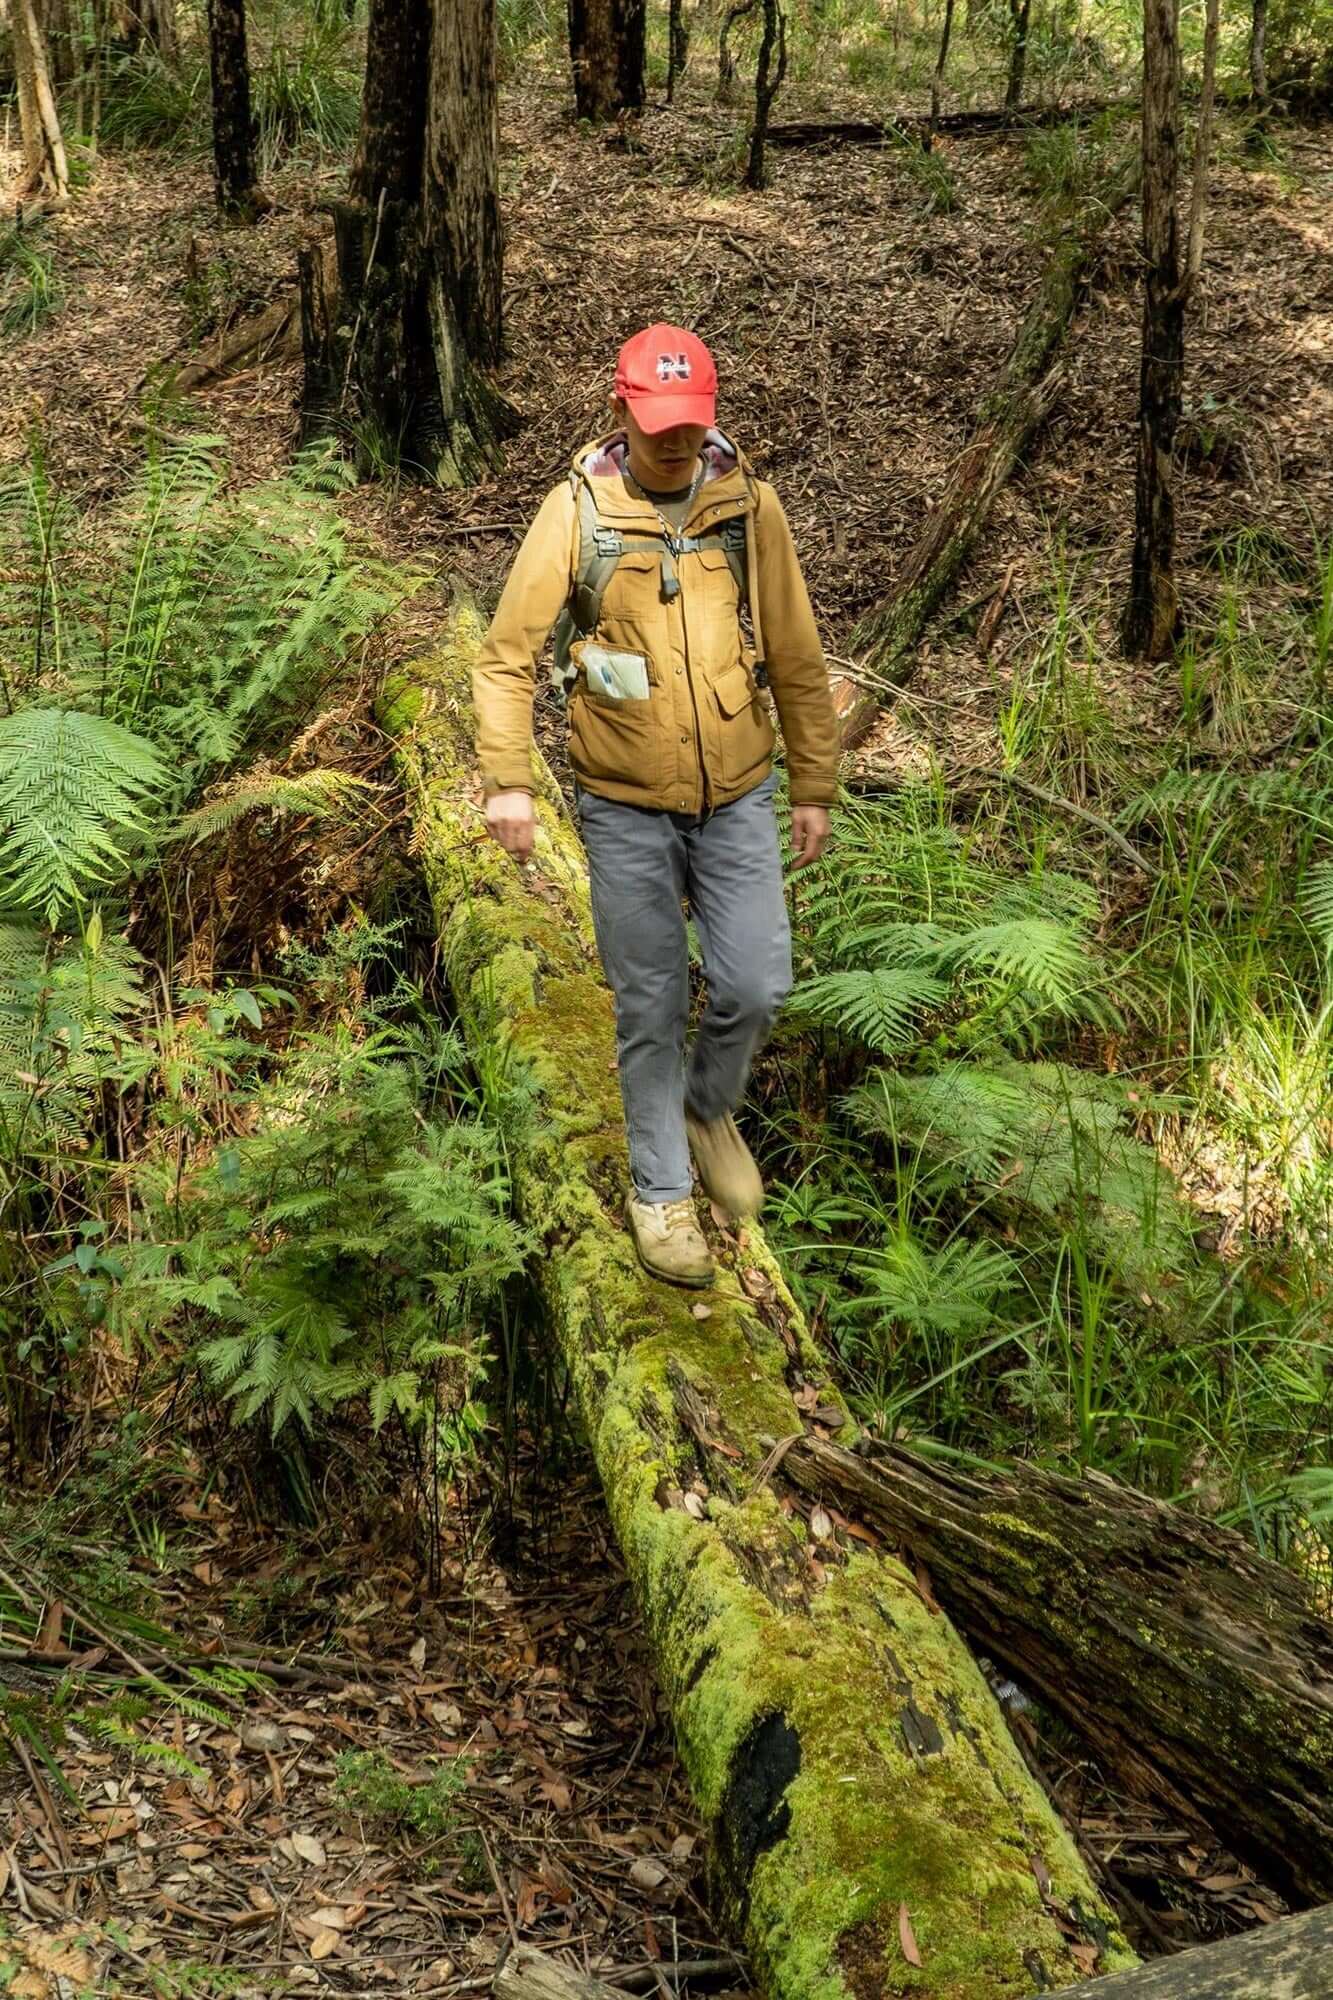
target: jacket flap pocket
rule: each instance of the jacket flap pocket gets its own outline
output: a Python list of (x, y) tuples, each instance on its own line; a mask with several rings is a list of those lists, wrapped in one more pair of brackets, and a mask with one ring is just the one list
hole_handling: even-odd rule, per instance
[(744, 667), (738, 664), (722, 675), (714, 685), (714, 694), (719, 708), (725, 717), (734, 718), (749, 706), (753, 698), (753, 689)]

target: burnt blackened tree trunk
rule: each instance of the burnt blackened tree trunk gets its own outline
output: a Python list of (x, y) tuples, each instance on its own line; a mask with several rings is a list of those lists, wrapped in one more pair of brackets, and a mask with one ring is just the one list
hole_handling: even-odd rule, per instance
[(624, 112), (642, 109), (645, 99), (646, 0), (568, 0), (568, 28), (577, 117), (602, 124)]
[(1181, 280), (1177, 207), (1180, 87), (1178, 0), (1145, 0), (1142, 111), (1142, 241), (1145, 277), (1135, 495), (1135, 529), (1129, 595), (1122, 627), (1123, 650), (1131, 658), (1162, 659), (1171, 652), (1179, 622), (1174, 571), (1175, 512), (1172, 458), (1180, 413), (1184, 347), (1184, 296)]
[(744, 185), (753, 190), (762, 189), (766, 183), (765, 149), (771, 108), (785, 77), (787, 64), (786, 18), (779, 0), (763, 0), (763, 29), (758, 55), (755, 84), (755, 114), (750, 138), (749, 153)]
[(1020, 104), (1024, 85), (1031, 11), (1031, 0), (1010, 0), (1012, 35), (1005, 101), (1005, 110), (1013, 110)]
[(614, 0), (614, 23), (616, 54), (616, 69), (619, 111), (641, 111), (646, 101), (646, 0)]
[(216, 201), (223, 215), (233, 221), (252, 221), (270, 205), (258, 187), (255, 164), (255, 134), (251, 100), (246, 29), (245, 0), (208, 0), (208, 15)]
[(498, 439), (512, 428), (512, 414), (486, 378), (500, 357), (502, 248), (497, 179), (497, 116), (493, 0), (371, 0), (361, 128), (346, 200), (335, 209), (336, 297), (329, 299), (325, 267), (312, 253), (302, 261), (302, 300), (306, 377), (304, 407), (307, 431), (334, 428), (354, 437), (363, 469), (394, 463), (443, 484), (464, 484), (494, 463)]

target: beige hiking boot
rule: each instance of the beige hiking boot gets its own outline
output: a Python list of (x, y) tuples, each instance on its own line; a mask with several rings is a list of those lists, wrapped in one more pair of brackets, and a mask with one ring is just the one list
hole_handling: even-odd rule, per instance
[(626, 1202), (627, 1220), (640, 1262), (651, 1275), (668, 1283), (693, 1288), (704, 1288), (714, 1283), (715, 1271), (712, 1255), (700, 1229), (691, 1200), (685, 1199), (662, 1203), (645, 1203), (631, 1193)]
[(730, 1113), (709, 1121), (702, 1120), (686, 1109), (685, 1120), (689, 1146), (703, 1186), (710, 1199), (734, 1217), (758, 1215), (764, 1200), (764, 1188), (757, 1166)]

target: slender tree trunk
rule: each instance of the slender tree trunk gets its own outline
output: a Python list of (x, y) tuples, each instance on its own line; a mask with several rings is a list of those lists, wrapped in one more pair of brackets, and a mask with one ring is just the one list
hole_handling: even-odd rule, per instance
[(1013, 28), (1005, 101), (1005, 111), (1013, 111), (1021, 104), (1025, 75), (1031, 7), (1031, 0), (1010, 0), (1010, 9)]
[(645, 98), (646, 0), (568, 0), (568, 25), (577, 117), (598, 123), (608, 122), (624, 111), (642, 109)]
[(208, 0), (208, 10), (216, 200), (223, 215), (230, 220), (250, 222), (266, 210), (269, 204), (257, 184), (255, 168), (255, 137), (251, 103), (246, 29), (245, 0)]
[(1177, 208), (1180, 83), (1177, 0), (1145, 0), (1142, 132), (1143, 173), (1142, 236), (1145, 276), (1135, 497), (1135, 530), (1129, 596), (1122, 627), (1123, 650), (1131, 658), (1162, 659), (1171, 653), (1179, 621), (1174, 569), (1175, 512), (1172, 456), (1180, 412), (1184, 349), (1184, 302), (1180, 270)]
[(73, 80), (77, 66), (77, 46), (76, 19), (69, 0), (44, 0), (38, 9), (37, 18), (45, 40), (51, 81), (54, 91), (58, 93)]
[(786, 18), (780, 0), (762, 0), (764, 26), (758, 55), (755, 86), (755, 114), (750, 138), (749, 153), (744, 185), (753, 190), (762, 189), (766, 183), (766, 139), (771, 107), (785, 78), (787, 62)]
[(947, 62), (954, 11), (954, 0), (946, 0), (945, 9), (936, 65), (932, 78), (931, 90), (930, 133), (932, 141), (938, 126), (943, 81)]
[(44, 33), (34, 0), (11, 0), (10, 23), (15, 62), (24, 171), (19, 198), (42, 195), (62, 201), (68, 197), (68, 166), (52, 84)]
[(674, 102), (675, 86), (678, 79), (683, 77), (688, 61), (690, 31), (685, 12), (684, 0), (669, 0), (669, 48), (666, 96), (669, 103)]
[(1205, 25), (1201, 86), (1192, 177), (1190, 214), (1184, 288), (1187, 299), (1198, 279), (1202, 266), (1205, 221), (1210, 168), (1216, 77), (1216, 64), (1220, 19), (1220, 0), (1206, 0)]
[(718, 42), (718, 78), (716, 95), (718, 103), (729, 105), (735, 102), (737, 77), (736, 64), (731, 45), (731, 36), (738, 22), (753, 13), (758, 0), (733, 0), (723, 19)]
[(307, 431), (336, 427), (356, 435), (363, 468), (395, 461), (443, 484), (461, 484), (494, 463), (497, 439), (512, 427), (513, 414), (485, 379), (500, 357), (502, 248), (497, 178), (497, 114), (493, 0), (371, 0), (361, 127), (346, 200), (335, 208), (336, 287), (312, 257), (302, 263), (302, 314), (307, 371), (303, 405)]
[(1268, 97), (1265, 51), (1268, 11), (1268, 0), (1253, 0), (1248, 57), (1248, 64), (1252, 95), (1255, 106), (1261, 113), (1267, 109)]

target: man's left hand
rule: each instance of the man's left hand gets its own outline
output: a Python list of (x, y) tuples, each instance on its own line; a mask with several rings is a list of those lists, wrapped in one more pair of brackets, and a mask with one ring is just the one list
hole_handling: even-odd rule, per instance
[(795, 805), (791, 813), (791, 841), (793, 870), (800, 869), (818, 860), (830, 835), (830, 816), (827, 808), (815, 805)]

